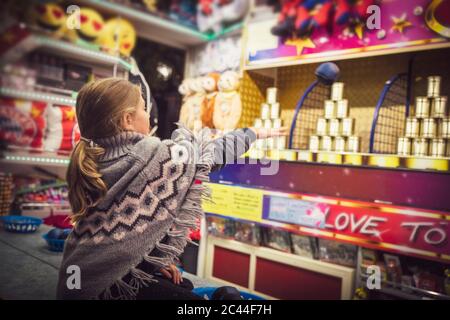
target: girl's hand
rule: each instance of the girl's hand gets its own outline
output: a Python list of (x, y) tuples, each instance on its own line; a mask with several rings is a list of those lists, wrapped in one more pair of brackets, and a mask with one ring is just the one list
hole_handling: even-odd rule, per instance
[(284, 127), (273, 129), (257, 128), (251, 127), (250, 129), (255, 132), (257, 139), (263, 139), (273, 137), (283, 136), (287, 136), (288, 134), (288, 128)]
[(173, 264), (168, 267), (169, 268), (164, 268), (160, 269), (160, 272), (167, 278), (172, 280), (174, 284), (178, 285), (183, 281), (181, 273), (178, 268), (174, 265)]

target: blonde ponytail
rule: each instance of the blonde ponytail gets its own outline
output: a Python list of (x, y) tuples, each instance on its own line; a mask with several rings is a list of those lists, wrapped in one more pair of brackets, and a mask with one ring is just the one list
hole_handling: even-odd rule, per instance
[(73, 150), (66, 177), (68, 185), (69, 200), (72, 211), (71, 221), (76, 224), (87, 213), (88, 209), (97, 205), (107, 193), (107, 187), (98, 168), (98, 158), (106, 152), (102, 147), (96, 144), (88, 142), (84, 139), (93, 140), (109, 137), (122, 131), (121, 120), (125, 113), (135, 111), (141, 95), (140, 88), (123, 79), (113, 78), (107, 78), (86, 84), (77, 95), (76, 111), (80, 132), (82, 137)]
[(101, 175), (98, 171), (97, 161), (98, 157), (104, 153), (104, 149), (98, 146), (90, 147), (88, 143), (82, 140), (80, 140), (73, 151), (67, 174), (67, 180), (69, 192), (69, 199), (73, 213), (71, 217), (72, 222), (75, 223), (79, 221), (86, 213), (89, 207), (96, 206), (106, 193), (107, 187), (103, 180), (101, 179)]

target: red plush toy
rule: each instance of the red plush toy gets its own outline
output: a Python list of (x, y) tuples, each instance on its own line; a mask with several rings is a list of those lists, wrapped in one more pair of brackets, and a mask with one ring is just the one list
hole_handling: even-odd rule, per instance
[(294, 37), (292, 36), (303, 37), (311, 33), (318, 28), (331, 27), (331, 23), (342, 25), (346, 24), (352, 21), (365, 21), (368, 15), (367, 8), (371, 5), (375, 4), (376, 0), (280, 0), (280, 8), (281, 8), (277, 25), (272, 28), (272, 34), (276, 35), (283, 38)]

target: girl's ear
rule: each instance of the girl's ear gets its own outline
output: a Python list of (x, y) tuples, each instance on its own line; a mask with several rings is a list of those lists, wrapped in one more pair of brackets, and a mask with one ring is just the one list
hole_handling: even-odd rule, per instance
[(122, 128), (125, 130), (133, 130), (134, 127), (133, 122), (134, 124), (134, 119), (132, 114), (127, 112), (123, 114), (122, 121)]

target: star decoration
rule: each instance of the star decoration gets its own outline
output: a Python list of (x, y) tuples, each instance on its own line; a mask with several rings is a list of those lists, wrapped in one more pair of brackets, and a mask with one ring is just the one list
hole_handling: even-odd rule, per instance
[(297, 51), (297, 55), (301, 55), (304, 49), (305, 48), (315, 48), (316, 46), (312, 40), (308, 37), (306, 38), (298, 38), (290, 39), (285, 42), (285, 45), (291, 46), (295, 46)]
[(70, 110), (66, 110), (65, 115), (67, 119), (67, 120), (72, 121), (74, 120), (76, 114), (75, 113), (75, 108), (71, 108)]
[(31, 113), (30, 111), (32, 117), (34, 118), (38, 118), (41, 114), (42, 112), (43, 111), (38, 108), (34, 106), (32, 106), (31, 111)]
[(392, 16), (391, 18), (393, 22), (393, 27), (392, 25), (391, 30), (396, 31), (400, 32), (398, 33), (403, 33), (405, 28), (412, 27), (412, 23), (407, 20), (407, 14), (405, 13), (399, 18)]

